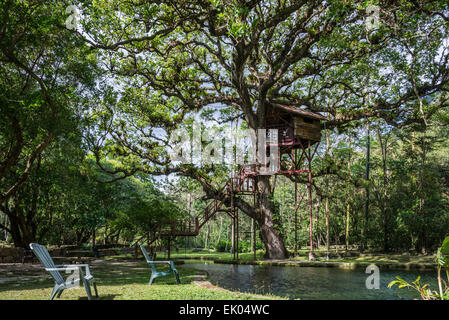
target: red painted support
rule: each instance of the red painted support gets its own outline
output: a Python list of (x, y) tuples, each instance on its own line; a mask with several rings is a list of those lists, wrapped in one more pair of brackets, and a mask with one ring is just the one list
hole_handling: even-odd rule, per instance
[(308, 185), (309, 207), (309, 224), (310, 222), (309, 229), (310, 243), (309, 260), (314, 260), (313, 243), (313, 210), (312, 189), (312, 178), (311, 165), (312, 157), (311, 159), (310, 140), (308, 148), (309, 146), (308, 161), (308, 166), (309, 170), (308, 175)]

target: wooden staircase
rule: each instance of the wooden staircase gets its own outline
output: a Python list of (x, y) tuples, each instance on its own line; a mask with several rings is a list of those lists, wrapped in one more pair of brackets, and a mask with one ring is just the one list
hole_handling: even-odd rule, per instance
[(231, 197), (237, 194), (254, 194), (256, 190), (255, 187), (255, 176), (249, 167), (242, 167), (237, 177), (230, 178), (218, 192), (218, 197), (210, 201), (204, 210), (200, 214), (193, 218), (180, 220), (169, 220), (161, 221), (158, 223), (148, 244), (149, 246), (158, 239), (162, 237), (191, 236), (197, 236), (201, 228), (218, 212), (230, 212), (229, 204), (231, 201)]

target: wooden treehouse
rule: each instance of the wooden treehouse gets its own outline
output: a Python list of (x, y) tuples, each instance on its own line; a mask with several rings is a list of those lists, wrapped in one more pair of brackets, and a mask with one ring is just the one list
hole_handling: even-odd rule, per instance
[(285, 150), (290, 148), (300, 148), (301, 145), (308, 146), (310, 141), (310, 146), (321, 141), (321, 121), (327, 119), (320, 114), (305, 110), (278, 104), (272, 104), (273, 107), (268, 110), (266, 117), (265, 128), (268, 129), (278, 129), (279, 146)]
[(295, 256), (298, 251), (297, 214), (299, 201), (306, 199), (305, 195), (307, 194), (307, 202), (309, 214), (309, 233), (310, 243), (309, 260), (314, 260), (313, 247), (313, 212), (312, 189), (312, 171), (311, 164), (321, 139), (321, 122), (327, 119), (320, 114), (306, 110), (279, 104), (272, 104), (272, 107), (267, 110), (265, 127), (268, 129), (278, 129), (278, 170), (275, 174), (281, 174), (289, 176), (293, 175), (296, 177), (302, 174), (307, 174), (307, 192), (301, 194), (298, 202), (297, 179), (295, 179), (295, 205), (294, 203), (295, 213)]
[[(268, 109), (265, 120), (265, 126), (267, 133), (267, 157), (269, 154), (269, 146), (276, 146), (278, 151), (278, 158), (279, 162), (277, 166), (278, 170), (273, 174), (284, 174), (284, 175), (307, 172), (309, 168), (303, 169), (301, 167), (305, 159), (310, 164), (321, 139), (322, 121), (327, 119), (320, 114), (294, 107), (278, 104), (273, 104)], [(256, 165), (252, 164), (245, 167), (245, 174), (249, 176), (255, 176), (260, 175)], [(268, 129), (278, 129), (277, 141), (271, 141)]]
[[(278, 129), (277, 141), (272, 141), (267, 136), (267, 153), (270, 146), (276, 145), (278, 152), (278, 170), (273, 174), (292, 175), (307, 174), (308, 203), (310, 219), (310, 238), (312, 244), (312, 198), (311, 185), (312, 181), (311, 162), (321, 139), (321, 124), (326, 118), (320, 114), (289, 106), (273, 103), (267, 111), (265, 125), (268, 135), (269, 129)], [(256, 187), (259, 171), (255, 164), (241, 166), (237, 174), (228, 180), (218, 193), (219, 195), (216, 199), (212, 199), (201, 214), (191, 220), (161, 221), (154, 232), (149, 245), (161, 237), (173, 238), (179, 236), (197, 236), (201, 228), (218, 212), (225, 212), (230, 216), (233, 222), (232, 227), (234, 231), (231, 240), (235, 246), (234, 257), (238, 257), (238, 210), (234, 205), (234, 196), (239, 195), (253, 195), (255, 200), (257, 191)], [(297, 231), (298, 189), (295, 181), (295, 255), (297, 252)], [(305, 194), (301, 194), (301, 201), (305, 198)]]

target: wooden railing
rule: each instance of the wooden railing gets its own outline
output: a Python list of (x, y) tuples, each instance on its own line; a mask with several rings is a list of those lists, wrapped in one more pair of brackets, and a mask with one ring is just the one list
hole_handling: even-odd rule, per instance
[(174, 220), (170, 220), (160, 221), (153, 232), (153, 237), (149, 242), (150, 246), (155, 241), (161, 237), (176, 236), (196, 236), (199, 234), (199, 230), (219, 211), (224, 211), (229, 201), (232, 194), (242, 193), (246, 194), (255, 192), (255, 186), (254, 177), (247, 175), (243, 166), (237, 177), (231, 178), (225, 183), (218, 193), (218, 197), (211, 200), (202, 213), (192, 219)]

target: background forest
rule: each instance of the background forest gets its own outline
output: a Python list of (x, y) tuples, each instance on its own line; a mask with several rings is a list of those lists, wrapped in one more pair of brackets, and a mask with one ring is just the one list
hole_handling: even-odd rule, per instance
[[(181, 123), (190, 123), (196, 118), (208, 123), (253, 126), (251, 107), (264, 99), (298, 101), (329, 118), (329, 124), (323, 126), (321, 143), (313, 162), (313, 236), (317, 247), (360, 249), (371, 251), (433, 253), (449, 231), (449, 80), (448, 9), (446, 1), (393, 1), (389, 4), (377, 1), (308, 1), (230, 1), (227, 7), (220, 1), (185, 2), (184, 6), (167, 1), (157, 2), (77, 1), (84, 21), (67, 9), (67, 1), (7, 1), (0, 3), (0, 225), (0, 240), (4, 244), (26, 248), (31, 241), (55, 245), (113, 243), (132, 244), (145, 238), (160, 220), (193, 218), (202, 212), (213, 192), (204, 188), (206, 178), (219, 184), (229, 175), (230, 169), (218, 166), (211, 169), (171, 168), (164, 157), (167, 144), (157, 132), (161, 128), (169, 132)], [(268, 182), (272, 186), (273, 220), (276, 228), (290, 253), (295, 249), (295, 183), (283, 176), (272, 176)], [(223, 252), (231, 250), (231, 219), (224, 214), (216, 214), (195, 238), (178, 238), (172, 244), (179, 249), (201, 247)], [(305, 193), (305, 177), (298, 176), (298, 249), (309, 246), (309, 224), (307, 203), (299, 198)], [(258, 250), (263, 248), (256, 221), (242, 213), (240, 217), (240, 251), (252, 251), (254, 231)], [(368, 4), (380, 4), (386, 23), (368, 36), (361, 22)], [(283, 72), (282, 77), (256, 80), (254, 68), (269, 70), (269, 64)], [(66, 27), (69, 16), (82, 25), (76, 29)], [(143, 28), (150, 34), (136, 39), (133, 32)], [(250, 47), (253, 34), (260, 35), (259, 46)], [(238, 56), (246, 50), (251, 51), (243, 61)], [(266, 25), (255, 18), (260, 15), (267, 18)], [(249, 90), (241, 92), (241, 78)], [(305, 87), (316, 88), (316, 92), (305, 92)], [(391, 74), (384, 70), (387, 59)], [(271, 50), (280, 54), (270, 59)], [(223, 57), (216, 53), (216, 48), (223, 50)], [(308, 44), (302, 53), (301, 41)], [(225, 24), (232, 16), (235, 23)]]

